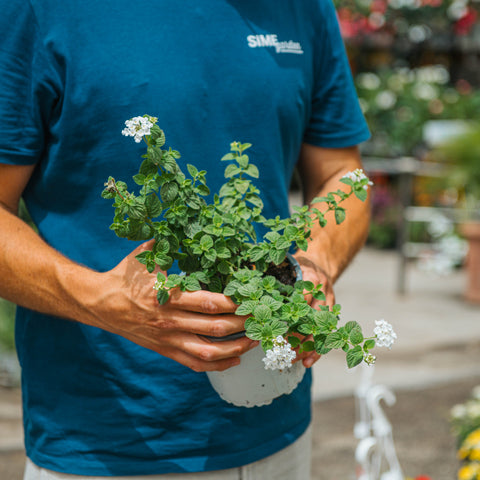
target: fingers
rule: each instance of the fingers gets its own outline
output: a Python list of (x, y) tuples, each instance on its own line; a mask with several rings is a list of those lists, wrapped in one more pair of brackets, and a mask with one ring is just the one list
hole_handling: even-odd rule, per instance
[(170, 296), (168, 304), (182, 310), (207, 314), (211, 315), (229, 313), (234, 313), (238, 306), (228, 297), (222, 294), (205, 291), (183, 292), (177, 288), (170, 291)]
[(241, 362), (241, 355), (259, 344), (245, 337), (236, 341), (213, 342), (195, 335), (187, 334), (180, 335), (177, 331), (170, 334), (163, 334), (161, 342), (157, 342), (152, 339), (140, 341), (144, 346), (174, 360), (191, 369), (198, 372), (205, 371), (222, 371), (231, 367), (237, 365)]

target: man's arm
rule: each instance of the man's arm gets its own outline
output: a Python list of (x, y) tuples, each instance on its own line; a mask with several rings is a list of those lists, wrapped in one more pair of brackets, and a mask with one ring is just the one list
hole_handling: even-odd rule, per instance
[(227, 342), (213, 342), (200, 338), (197, 334), (221, 336), (243, 330), (244, 319), (233, 314), (236, 307), (234, 303), (223, 295), (207, 292), (173, 292), (169, 301), (163, 307), (158, 304), (153, 287), (157, 273), (150, 273), (134, 258), (141, 250), (149, 247), (149, 242), (140, 246), (109, 272), (100, 273), (75, 263), (62, 255), (47, 244), (25, 223), (17, 216), (19, 200), (35, 166), (16, 166), (0, 164), (0, 296), (20, 305), (31, 309), (98, 327), (123, 336), (143, 346), (175, 360), (197, 371), (223, 370), (239, 363), (239, 356), (257, 343), (246, 338)]
[[(295, 255), (302, 268), (304, 279), (323, 284), (323, 290), (326, 296), (326, 304), (332, 306), (335, 302), (333, 285), (343, 271), (364, 243), (368, 233), (370, 211), (368, 202), (362, 202), (353, 196), (341, 204), (347, 211), (346, 218), (342, 224), (336, 225), (333, 211), (326, 216), (328, 223), (324, 228), (317, 225), (312, 229), (311, 240), (306, 252), (300, 251)], [(307, 205), (315, 197), (325, 195), (329, 192), (348, 188), (339, 181), (346, 173), (362, 167), (359, 151), (357, 147), (332, 149), (303, 144), (298, 164), (303, 186), (304, 200)], [(316, 353), (302, 355), (305, 366), (310, 367), (319, 357)], [(326, 206), (319, 203), (316, 207), (324, 212)], [(312, 306), (318, 305), (318, 301), (312, 300)]]

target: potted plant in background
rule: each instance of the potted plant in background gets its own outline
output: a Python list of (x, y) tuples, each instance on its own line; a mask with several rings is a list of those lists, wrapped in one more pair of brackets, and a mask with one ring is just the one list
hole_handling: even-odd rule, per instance
[(459, 191), (459, 205), (465, 212), (465, 219), (460, 226), (460, 232), (468, 242), (469, 246), (466, 264), (468, 276), (468, 280), (465, 297), (469, 301), (480, 303), (480, 124), (476, 124), (457, 136), (440, 145), (434, 152), (436, 156), (449, 163), (452, 167), (447, 178), (447, 183)]
[[(211, 194), (206, 182), (206, 172), (192, 165), (186, 165), (190, 177), (184, 174), (177, 161), (181, 155), (171, 148), (165, 148), (165, 134), (156, 124), (157, 118), (145, 115), (127, 121), (123, 134), (134, 137), (136, 142), (145, 141), (147, 148), (138, 172), (132, 179), (141, 187), (138, 194), (127, 191), (127, 184), (109, 177), (101, 196), (114, 200), (115, 215), (111, 229), (120, 237), (136, 240), (155, 239), (152, 250), (142, 252), (136, 257), (151, 272), (160, 267), (154, 287), (160, 304), (168, 302), (170, 289), (178, 288), (184, 291), (206, 290), (226, 294), (238, 305), (236, 314), (246, 316), (244, 335), (260, 342), (261, 346), (242, 356), (241, 364), (224, 372), (208, 372), (209, 379), (222, 398), (238, 405), (250, 406), (267, 404), (280, 395), (291, 392), (303, 377), (304, 369), (300, 361), (291, 365), (296, 356), (295, 348), (325, 354), (334, 349), (344, 349), (348, 366), (353, 367), (362, 362), (373, 363), (376, 359), (370, 352), (375, 345), (390, 347), (396, 337), (390, 325), (383, 320), (378, 321), (372, 337), (364, 337), (361, 326), (353, 320), (339, 327), (340, 306), (312, 308), (304, 297), (308, 294), (321, 301), (325, 298), (320, 286), (301, 279), (299, 266), (289, 254), (291, 246), (306, 251), (314, 222), (324, 226), (327, 212), (333, 212), (336, 222), (341, 224), (346, 213), (341, 203), (352, 195), (363, 201), (367, 198), (368, 178), (359, 170), (346, 175), (342, 180), (350, 191), (339, 190), (312, 201), (325, 205), (324, 210), (309, 206), (297, 207), (291, 217), (267, 219), (262, 214), (263, 205), (259, 191), (250, 180), (259, 176), (258, 168), (251, 163), (245, 152), (251, 145), (233, 141), (230, 151), (221, 160), (229, 162), (225, 170), (226, 181), (210, 204), (205, 199)], [(261, 240), (257, 239), (255, 224), (263, 226), (268, 230)], [(176, 262), (182, 273), (164, 275)], [(298, 336), (310, 336), (311, 340), (302, 342)]]

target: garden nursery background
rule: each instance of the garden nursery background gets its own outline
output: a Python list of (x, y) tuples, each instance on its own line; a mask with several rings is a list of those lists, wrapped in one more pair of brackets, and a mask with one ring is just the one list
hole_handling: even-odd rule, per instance
[[(335, 0), (338, 16), (360, 100), (373, 135), (362, 147), (365, 169), (373, 181), (372, 222), (367, 245), (337, 284), (337, 299), (342, 305), (344, 318), (368, 325), (383, 317), (393, 325), (399, 338), (390, 352), (380, 354), (376, 365), (366, 371), (362, 366), (347, 372), (341, 355), (330, 354), (314, 366), (314, 413), (313, 480), (398, 480), (402, 479), (459, 480), (480, 479), (480, 352), (480, 0)], [(0, 479), (15, 480), (22, 478), (24, 455), (22, 438), (19, 382), (20, 374), (14, 351), (14, 306), (0, 298)], [(298, 184), (292, 183), (292, 205), (299, 202)]]

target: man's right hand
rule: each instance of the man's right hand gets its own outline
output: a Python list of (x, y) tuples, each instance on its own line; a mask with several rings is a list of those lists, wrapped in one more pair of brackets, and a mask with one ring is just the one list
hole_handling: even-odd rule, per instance
[(242, 331), (245, 318), (235, 315), (236, 305), (232, 300), (221, 294), (204, 291), (186, 292), (174, 288), (170, 293), (170, 298), (166, 304), (159, 305), (153, 288), (156, 278), (156, 272), (151, 273), (135, 258), (141, 251), (152, 248), (152, 240), (141, 245), (118, 264), (114, 269), (100, 274), (100, 285), (94, 304), (88, 309), (94, 320), (89, 323), (121, 336), (172, 359), (196, 371), (224, 370), (240, 363), (240, 355), (259, 344), (245, 337), (237, 340), (216, 342), (206, 339), (202, 335), (220, 337)]

